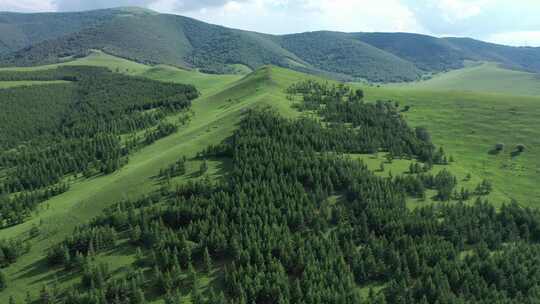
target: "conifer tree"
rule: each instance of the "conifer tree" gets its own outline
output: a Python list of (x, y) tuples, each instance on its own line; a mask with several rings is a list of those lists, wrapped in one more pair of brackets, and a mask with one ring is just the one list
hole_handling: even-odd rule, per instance
[(208, 249), (206, 246), (203, 253), (203, 262), (205, 269), (205, 270), (208, 274), (211, 270), (212, 268), (212, 260), (208, 251)]
[(0, 291), (1, 291), (7, 288), (8, 284), (6, 276), (3, 271), (0, 271)]

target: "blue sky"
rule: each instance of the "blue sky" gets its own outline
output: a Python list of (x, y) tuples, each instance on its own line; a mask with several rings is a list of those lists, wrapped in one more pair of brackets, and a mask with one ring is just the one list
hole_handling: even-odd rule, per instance
[(353, 0), (0, 0), (0, 11), (40, 12), (45, 11), (72, 11), (121, 6), (143, 6), (160, 12), (180, 14), (192, 17), (215, 24), (255, 31), (278, 34), (318, 30), (354, 31), (399, 31), (420, 33), (438, 36), (465, 36), (503, 44), (535, 46), (540, 46), (540, 0)]

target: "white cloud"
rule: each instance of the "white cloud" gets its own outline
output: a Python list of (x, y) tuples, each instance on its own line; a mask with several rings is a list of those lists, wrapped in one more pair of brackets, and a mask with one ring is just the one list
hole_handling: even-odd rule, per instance
[(243, 9), (243, 7), (241, 3), (234, 1), (229, 1), (231, 2), (227, 2), (223, 7), (224, 11), (227, 12), (234, 13), (239, 11)]
[(0, 0), (0, 11), (5, 11), (28, 12), (35, 12), (52, 11), (56, 10), (56, 6), (54, 4), (52, 0)]
[(225, 6), (210, 8), (203, 11), (187, 12), (189, 16), (213, 23), (222, 24), (226, 26), (277, 34), (286, 33), (319, 30), (346, 31), (350, 32), (357, 31), (401, 31), (426, 32), (416, 21), (414, 14), (406, 6), (401, 4), (399, 0), (379, 0), (375, 2), (368, 0), (250, 0), (246, 1), (229, 1)]
[(177, 5), (177, 0), (159, 0), (149, 5), (149, 8), (153, 10), (165, 13), (169, 13), (174, 12), (175, 9)]
[(501, 44), (519, 46), (540, 46), (540, 31), (515, 31), (513, 32), (503, 32), (490, 35), (486, 40), (490, 42)]
[(446, 21), (450, 22), (454, 22), (472, 17), (477, 16), (482, 13), (482, 9), (490, 2), (487, 0), (439, 0), (437, 6), (441, 11)]
[(343, 31), (422, 31), (413, 14), (408, 8), (396, 0), (379, 0), (375, 2), (370, 0), (317, 0), (321, 12), (321, 16), (327, 26)]

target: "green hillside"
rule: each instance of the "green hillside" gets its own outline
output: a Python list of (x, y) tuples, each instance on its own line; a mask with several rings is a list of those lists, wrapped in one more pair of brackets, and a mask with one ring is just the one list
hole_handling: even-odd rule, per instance
[(283, 35), (271, 35), (223, 27), (176, 15), (132, 7), (73, 13), (16, 14), (0, 12), (0, 304), (290, 304), (481, 303), (536, 304), (540, 298), (540, 147), (540, 48), (504, 46), (465, 38), (440, 38), (408, 33), (347, 33), (323, 31)]
[(536, 73), (540, 72), (540, 49), (502, 46), (469, 39), (453, 38), (441, 38), (405, 33), (360, 33), (316, 32), (287, 35), (270, 35), (227, 28), (202, 22), (182, 16), (165, 14), (135, 8), (121, 8), (77, 13), (22, 14), (0, 13), (0, 64), (4, 66), (30, 66), (63, 62), (87, 56), (91, 50), (100, 50), (109, 54), (146, 64), (163, 64), (186, 68), (195, 68), (208, 73), (229, 74), (238, 72), (236, 67), (243, 66), (252, 70), (270, 64), (312, 74), (343, 80), (365, 80), (373, 82), (398, 82), (419, 80), (422, 75), (446, 71), (463, 67), (464, 61), (488, 61), (500, 63), (504, 66)]
[[(8, 278), (8, 288), (0, 293), (0, 302), (7, 302), (10, 295), (14, 295), (18, 303), (24, 300), (27, 291), (31, 291), (31, 297), (36, 299), (44, 284), (48, 285), (49, 290), (56, 288), (63, 290), (81, 287), (81, 273), (74, 270), (67, 270), (62, 266), (50, 266), (45, 259), (49, 249), (72, 235), (74, 228), (100, 215), (108, 221), (111, 214), (119, 216), (116, 223), (121, 223), (126, 211), (115, 203), (128, 200), (135, 204), (142, 197), (157, 197), (141, 201), (149, 207), (134, 208), (135, 213), (145, 211), (151, 218), (166, 210), (162, 205), (160, 193), (180, 191), (175, 189), (176, 185), (197, 181), (205, 183), (205, 179), (221, 181), (238, 172), (233, 170), (237, 165), (230, 157), (217, 154), (204, 159), (197, 156), (211, 145), (216, 146), (234, 134), (241, 137), (241, 132), (246, 132), (244, 144), (237, 147), (239, 152), (244, 147), (259, 147), (256, 139), (270, 136), (257, 153), (252, 153), (246, 165), (266, 161), (256, 158), (270, 150), (281, 149), (294, 143), (305, 144), (305, 139), (322, 137), (323, 132), (328, 140), (335, 140), (335, 149), (340, 146), (353, 159), (362, 159), (378, 178), (393, 176), (415, 176), (408, 173), (411, 164), (420, 163), (415, 159), (400, 156), (388, 164), (386, 152), (370, 154), (347, 145), (360, 139), (350, 140), (347, 128), (335, 129), (344, 133), (326, 133), (315, 124), (300, 124), (301, 119), (323, 117), (336, 125), (328, 128), (340, 128), (338, 121), (342, 119), (351, 124), (360, 124), (359, 129), (367, 128), (362, 123), (374, 124), (381, 123), (371, 119), (387, 112), (389, 120), (381, 130), (392, 127), (396, 134), (403, 132), (404, 140), (408, 138), (406, 126), (391, 123), (395, 113), (400, 112), (412, 127), (424, 126), (431, 132), (433, 142), (439, 147), (443, 147), (448, 157), (452, 157), (454, 161), (446, 165), (434, 165), (432, 172), (436, 174), (447, 171), (454, 175), (458, 181), (458, 186), (473, 190), (485, 179), (493, 182), (493, 188), (488, 195), (480, 196), (498, 207), (512, 199), (517, 199), (521, 205), (536, 206), (540, 200), (540, 190), (535, 186), (540, 180), (540, 164), (533, 153), (539, 146), (540, 131), (534, 126), (539, 114), (539, 97), (522, 97), (474, 92), (454, 92), (408, 88), (382, 87), (363, 87), (369, 105), (335, 110), (330, 106), (315, 108), (309, 103), (302, 104), (301, 98), (291, 96), (289, 92), (292, 85), (304, 80), (315, 80), (321, 83), (332, 81), (274, 66), (264, 66), (247, 75), (216, 75), (181, 69), (167, 65), (150, 66), (133, 62), (95, 51), (90, 56), (58, 65), (30, 68), (0, 69), (0, 73), (33, 73), (46, 71), (65, 66), (105, 66), (120, 73), (162, 81), (193, 85), (201, 91), (201, 96), (191, 104), (191, 120), (177, 131), (137, 150), (130, 152), (128, 162), (113, 173), (88, 177), (80, 176), (70, 177), (65, 181), (70, 185), (67, 191), (44, 202), (23, 223), (0, 230), (0, 240), (16, 237), (31, 245), (28, 252), (19, 257), (15, 263), (1, 270)], [(307, 227), (297, 227), (289, 232), (296, 235), (290, 241), (299, 246), (296, 240), (301, 232), (304, 241), (315, 246), (318, 240), (330, 242), (323, 246), (325, 252), (331, 248), (342, 248), (335, 240), (340, 239), (337, 235), (327, 238), (327, 235), (346, 233), (348, 225), (357, 232), (359, 223), (343, 221), (340, 212), (359, 206), (371, 212), (369, 217), (385, 223), (369, 222), (378, 229), (372, 232), (375, 238), (359, 247), (368, 246), (376, 248), (395, 248), (402, 240), (383, 246), (387, 241), (378, 238), (375, 233), (392, 235), (392, 222), (386, 223), (388, 218), (406, 217), (410, 224), (404, 226), (411, 230), (418, 229), (432, 230), (442, 218), (434, 217), (429, 205), (445, 206), (436, 200), (437, 190), (428, 189), (426, 198), (409, 197), (404, 205), (394, 193), (383, 194), (384, 200), (364, 205), (364, 200), (348, 204), (346, 195), (335, 194), (312, 210), (310, 202), (329, 189), (324, 189), (320, 194), (312, 193), (302, 206), (291, 204), (289, 210), (303, 210)], [(456, 250), (463, 254), (477, 250), (478, 242), (473, 236), (485, 235), (487, 239), (480, 239), (509, 255), (516, 255), (511, 246), (501, 246), (479, 230), (477, 220), (495, 212), (492, 208), (481, 205), (474, 207), (473, 201), (479, 196), (474, 195), (464, 207), (454, 199), (448, 205), (450, 209), (440, 208), (439, 213), (449, 212), (439, 235), (413, 238), (424, 246), (441, 246), (439, 250), (449, 250), (453, 243), (444, 239), (444, 235), (452, 232), (467, 236), (467, 247)], [(113, 247), (103, 250), (96, 247), (95, 263), (108, 263), (111, 279), (129, 276), (132, 270), (142, 269), (150, 278), (155, 270), (140, 263), (141, 258), (131, 240), (131, 235), (118, 224), (113, 224), (119, 229), (118, 238)], [(210, 289), (218, 289), (227, 280), (221, 263), (230, 262), (220, 259), (217, 251), (211, 251), (213, 263), (211, 272), (205, 271), (198, 247), (194, 247), (193, 260), (197, 271), (195, 289), (183, 286), (181, 298), (192, 303), (194, 295), (199, 290), (208, 298)], [(323, 257), (329, 264), (310, 261), (316, 265), (313, 279), (319, 277), (316, 273), (330, 273), (329, 266), (337, 267), (343, 280), (323, 280), (320, 284), (338, 281), (353, 285), (359, 294), (369, 295), (369, 286), (376, 286), (375, 290), (388, 287), (387, 291), (399, 292), (399, 288), (390, 284), (381, 284), (387, 279), (375, 278), (358, 279), (350, 277), (352, 268), (346, 267), (339, 260), (331, 259), (326, 260), (328, 256), (342, 257), (343, 252), (339, 250)], [(329, 160), (333, 162), (333, 166), (344, 166), (341, 174), (351, 168), (373, 185), (358, 191), (380, 188), (387, 181), (375, 179), (355, 162), (349, 163), (329, 153)], [(241, 215), (246, 221), (253, 218), (269, 220), (269, 215), (281, 214), (288, 215), (290, 211), (279, 209), (269, 203), (280, 203), (279, 199), (270, 199), (263, 206), (273, 206), (269, 209), (257, 209), (251, 205), (239, 209), (253, 213)], [(209, 210), (230, 210), (234, 215), (235, 209), (215, 208), (227, 204), (228, 200), (221, 196), (218, 205), (203, 199), (195, 203), (180, 197), (181, 205), (196, 207), (192, 209), (179, 211), (182, 215), (191, 216), (200, 212), (196, 204), (207, 204)], [(186, 156), (185, 173), (168, 179), (168, 184), (159, 176), (161, 171)], [(210, 246), (220, 240), (219, 236), (206, 239), (204, 221), (194, 220), (190, 225), (191, 233), (204, 237)], [(245, 120), (249, 109), (261, 109), (272, 107), (281, 118), (270, 116), (255, 116), (254, 120)], [(145, 290), (145, 296), (149, 303), (164, 303), (162, 293), (151, 288)], [(347, 116), (347, 112), (361, 114), (364, 110), (379, 114), (366, 116), (367, 122), (357, 121), (358, 115)], [(211, 227), (222, 227), (223, 219), (213, 213), (205, 214), (213, 221)], [(517, 211), (511, 208), (505, 218), (522, 218), (521, 212), (533, 215), (532, 211)], [(173, 112), (164, 119), (175, 124), (185, 114)], [(298, 152), (285, 154), (301, 157), (291, 167), (300, 168), (297, 164), (307, 164)], [(497, 143), (504, 143), (504, 150), (496, 154), (490, 152)], [(184, 282), (189, 276), (189, 270), (183, 267), (178, 276)], [(526, 150), (520, 154), (513, 154), (516, 144), (525, 144)], [(472, 217), (464, 228), (456, 223), (456, 218), (469, 220), (466, 214)], [(270, 121), (279, 121), (285, 129), (274, 130)], [(255, 166), (245, 170), (247, 176), (249, 170), (264, 172), (265, 167)], [(394, 102), (375, 104), (377, 100), (399, 101), (399, 106), (395, 109)], [(235, 233), (247, 235), (256, 229), (245, 229)], [(297, 217), (286, 218), (294, 228), (294, 221), (302, 221)], [(147, 261), (151, 260), (150, 249), (143, 252)], [(501, 225), (507, 223), (494, 217), (489, 219)], [(172, 209), (178, 206), (176, 202), (166, 200)], [(481, 228), (491, 232), (490, 222)], [(276, 277), (283, 278), (281, 271), (272, 272)], [(45, 87), (65, 86), (67, 84), (50, 84)], [(320, 178), (320, 174), (314, 173), (311, 178), (315, 180)], [(502, 234), (506, 242), (512, 233)], [(287, 177), (300, 176), (305, 173), (298, 172)], [(112, 206), (114, 210), (104, 214), (104, 210)], [(161, 235), (168, 235), (168, 230), (159, 230)], [(290, 233), (282, 230), (279, 234), (285, 237)], [(207, 169), (204, 174), (200, 173), (204, 163)], [(319, 293), (326, 289), (318, 288), (312, 293)], [(243, 278), (251, 277), (251, 273), (244, 273)], [(425, 226), (414, 226), (419, 223), (429, 223)], [(233, 268), (235, 272), (242, 273), (242, 269)], [(267, 216), (260, 218), (259, 210)], [(530, 252), (528, 248), (516, 252)], [(252, 187), (258, 187), (258, 182), (253, 182)], [(385, 204), (387, 199), (392, 200), (392, 204)], [(151, 286), (156, 282), (144, 281)], [(226, 295), (237, 297), (236, 292)], [(295, 120), (282, 120), (284, 116)], [(386, 134), (389, 139), (394, 131)], [(262, 126), (252, 130), (250, 126)], [(282, 237), (278, 243), (286, 243)], [(446, 226), (456, 230), (445, 230)], [(376, 135), (367, 133), (368, 138)], [(482, 68), (496, 68), (490, 65)], [(301, 191), (302, 186), (293, 191)], [(424, 211), (414, 213), (419, 208)], [(340, 224), (334, 227), (335, 220)], [(356, 297), (355, 292), (348, 296)], [(310, 169), (315, 172), (316, 165)], [(289, 138), (288, 134), (297, 134)], [(270, 162), (276, 159), (266, 158)], [(300, 263), (294, 259), (294, 265)], [(343, 176), (343, 183), (348, 179)], [(335, 188), (340, 187), (336, 181)]]
[(540, 56), (540, 47), (513, 47), (488, 43), (468, 38), (444, 38), (449, 42), (458, 50), (463, 53), (466, 59), (481, 61), (488, 61), (500, 63), (510, 68), (523, 70), (535, 73), (540, 73), (540, 63), (538, 60), (538, 56)]
[(465, 91), (469, 91), (491, 93), (498, 93), (512, 95), (540, 96), (540, 76), (537, 74), (502, 68), (499, 64), (493, 63), (483, 63), (480, 64), (435, 75), (431, 78), (427, 80), (401, 84), (389, 85), (404, 88), (409, 88), (415, 90)]
[(367, 79), (378, 82), (390, 82), (409, 81), (418, 79), (421, 73), (412, 63), (390, 54), (368, 44), (349, 38), (347, 34), (332, 32), (314, 32), (281, 36), (282, 46), (296, 54), (307, 62), (319, 69), (350, 76), (357, 79)]
[(115, 16), (128, 13), (123, 10), (97, 10), (89, 12), (78, 12), (62, 14), (54, 13), (27, 14), (17, 13), (0, 12), (0, 54), (4, 54), (28, 47), (34, 44), (44, 41), (57, 38), (74, 33), (86, 28), (95, 26)]
[[(375, 88), (364, 88), (371, 99), (398, 100), (402, 106), (410, 106), (410, 110), (403, 113), (412, 125), (425, 127), (432, 131), (434, 142), (443, 147), (456, 158), (456, 163), (463, 170), (493, 181), (497, 189), (504, 193), (502, 200), (515, 199), (522, 205), (538, 206), (540, 199), (540, 193), (534, 186), (540, 178), (540, 165), (534, 153), (540, 144), (535, 122), (540, 114), (540, 97), (515, 96), (511, 95), (475, 92), (425, 90), (421, 89)], [(521, 154), (515, 152), (515, 147), (519, 144), (525, 144), (529, 152)], [(494, 148), (497, 143), (504, 143), (504, 151), (494, 154)]]
[[(100, 214), (104, 208), (121, 199), (136, 198), (158, 187), (153, 178), (159, 170), (184, 155), (191, 158), (210, 144), (216, 144), (231, 134), (239, 121), (241, 113), (247, 108), (257, 105), (273, 103), (279, 95), (285, 103), (283, 88), (269, 78), (270, 69), (264, 69), (241, 80), (238, 76), (217, 76), (207, 75), (203, 77), (194, 72), (170, 75), (166, 80), (186, 83), (198, 83), (214, 80), (214, 87), (202, 91), (203, 97), (193, 104), (194, 116), (188, 127), (135, 153), (128, 164), (118, 172), (111, 175), (75, 181), (67, 192), (45, 203), (45, 207), (40, 210), (37, 216), (22, 224), (6, 229), (0, 230), (0, 240), (23, 235), (34, 225), (38, 225), (47, 237), (34, 240), (31, 251), (9, 269), (8, 276), (15, 279), (9, 292), (0, 292), (0, 299), (6, 300), (9, 294), (18, 294), (21, 301), (28, 288), (39, 290), (42, 284), (50, 281), (52, 273), (40, 262), (44, 253), (51, 244), (60, 240), (69, 235), (74, 227)], [(210, 163), (210, 172), (220, 175), (220, 162)], [(107, 55), (107, 64), (118, 62)], [(198, 161), (192, 161), (190, 166), (195, 170)], [(217, 90), (223, 91), (216, 94), (205, 94)], [(292, 74), (293, 79), (303, 75)], [(122, 263), (118, 263), (118, 267), (122, 267)]]
[(19, 66), (58, 62), (63, 58), (68, 60), (72, 57), (84, 57), (90, 49), (99, 49), (122, 57), (134, 59), (141, 62), (155, 63), (159, 62), (177, 65), (187, 65), (183, 58), (192, 50), (189, 42), (183, 33), (180, 27), (175, 26), (174, 22), (163, 16), (144, 14), (131, 16), (116, 16), (103, 21), (96, 26), (85, 28), (79, 31), (53, 39), (46, 40), (32, 45), (7, 56), (6, 62), (12, 62)]
[(405, 33), (359, 33), (357, 34), (352, 34), (353, 37), (415, 64), (419, 68), (425, 71), (445, 71), (462, 67), (465, 56), (453, 47), (448, 41), (429, 36)]

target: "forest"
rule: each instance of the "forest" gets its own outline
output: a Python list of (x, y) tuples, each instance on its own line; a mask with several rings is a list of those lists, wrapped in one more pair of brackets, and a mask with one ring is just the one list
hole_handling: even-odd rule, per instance
[[(166, 303), (184, 303), (186, 295), (194, 303), (533, 303), (540, 297), (540, 269), (539, 265), (540, 213), (512, 202), (496, 210), (484, 197), (491, 189), (489, 181), (484, 181), (474, 190), (458, 189), (459, 181), (447, 170), (433, 172), (433, 165), (443, 166), (452, 161), (442, 149), (435, 147), (427, 130), (409, 127), (401, 115), (401, 106), (393, 102), (366, 103), (363, 91), (339, 85), (307, 81), (293, 85), (286, 91), (290, 98), (307, 115), (299, 119), (286, 119), (270, 109), (255, 109), (247, 111), (237, 129), (230, 138), (199, 153), (198, 158), (229, 160), (233, 167), (222, 179), (214, 180), (207, 177), (173, 186), (165, 182), (171, 177), (186, 174), (184, 157), (159, 172), (164, 184), (159, 190), (139, 199), (124, 200), (106, 210), (99, 216), (75, 229), (71, 236), (49, 250), (45, 261), (49, 266), (67, 274), (78, 274), (80, 281), (67, 290), (45, 285), (39, 292), (28, 293), (27, 298), (38, 303), (94, 304), (115, 303), (144, 303), (157, 298), (164, 298)], [(361, 161), (350, 155), (383, 151), (394, 158), (419, 160), (405, 174), (382, 176), (376, 175)], [(132, 269), (120, 277), (112, 273), (108, 264), (99, 260), (98, 255), (126, 243), (137, 254)], [(7, 265), (24, 252), (24, 248), (10, 243), (0, 243), (2, 265)], [(412, 209), (407, 206), (407, 197), (425, 195), (426, 188), (436, 190), (436, 204), (428, 203)], [(202, 285), (201, 277), (215, 277), (210, 283)], [(359, 289), (368, 289), (364, 296)], [(202, 162), (201, 173), (206, 172)]]
[(125, 76), (112, 72), (105, 68), (91, 67), (70, 67), (66, 66), (54, 69), (28, 72), (7, 71), (0, 72), (0, 80), (26, 81), (31, 80), (62, 80), (67, 83), (46, 85), (18, 87), (0, 90), (0, 97), (3, 107), (0, 118), (3, 122), (0, 131), (0, 228), (21, 223), (40, 202), (69, 189), (66, 177), (90, 176), (113, 173), (128, 161), (129, 153), (176, 131), (180, 123), (173, 124), (164, 120), (171, 114), (189, 110), (192, 100), (199, 96), (199, 92), (192, 86), (154, 81), (142, 78)]

